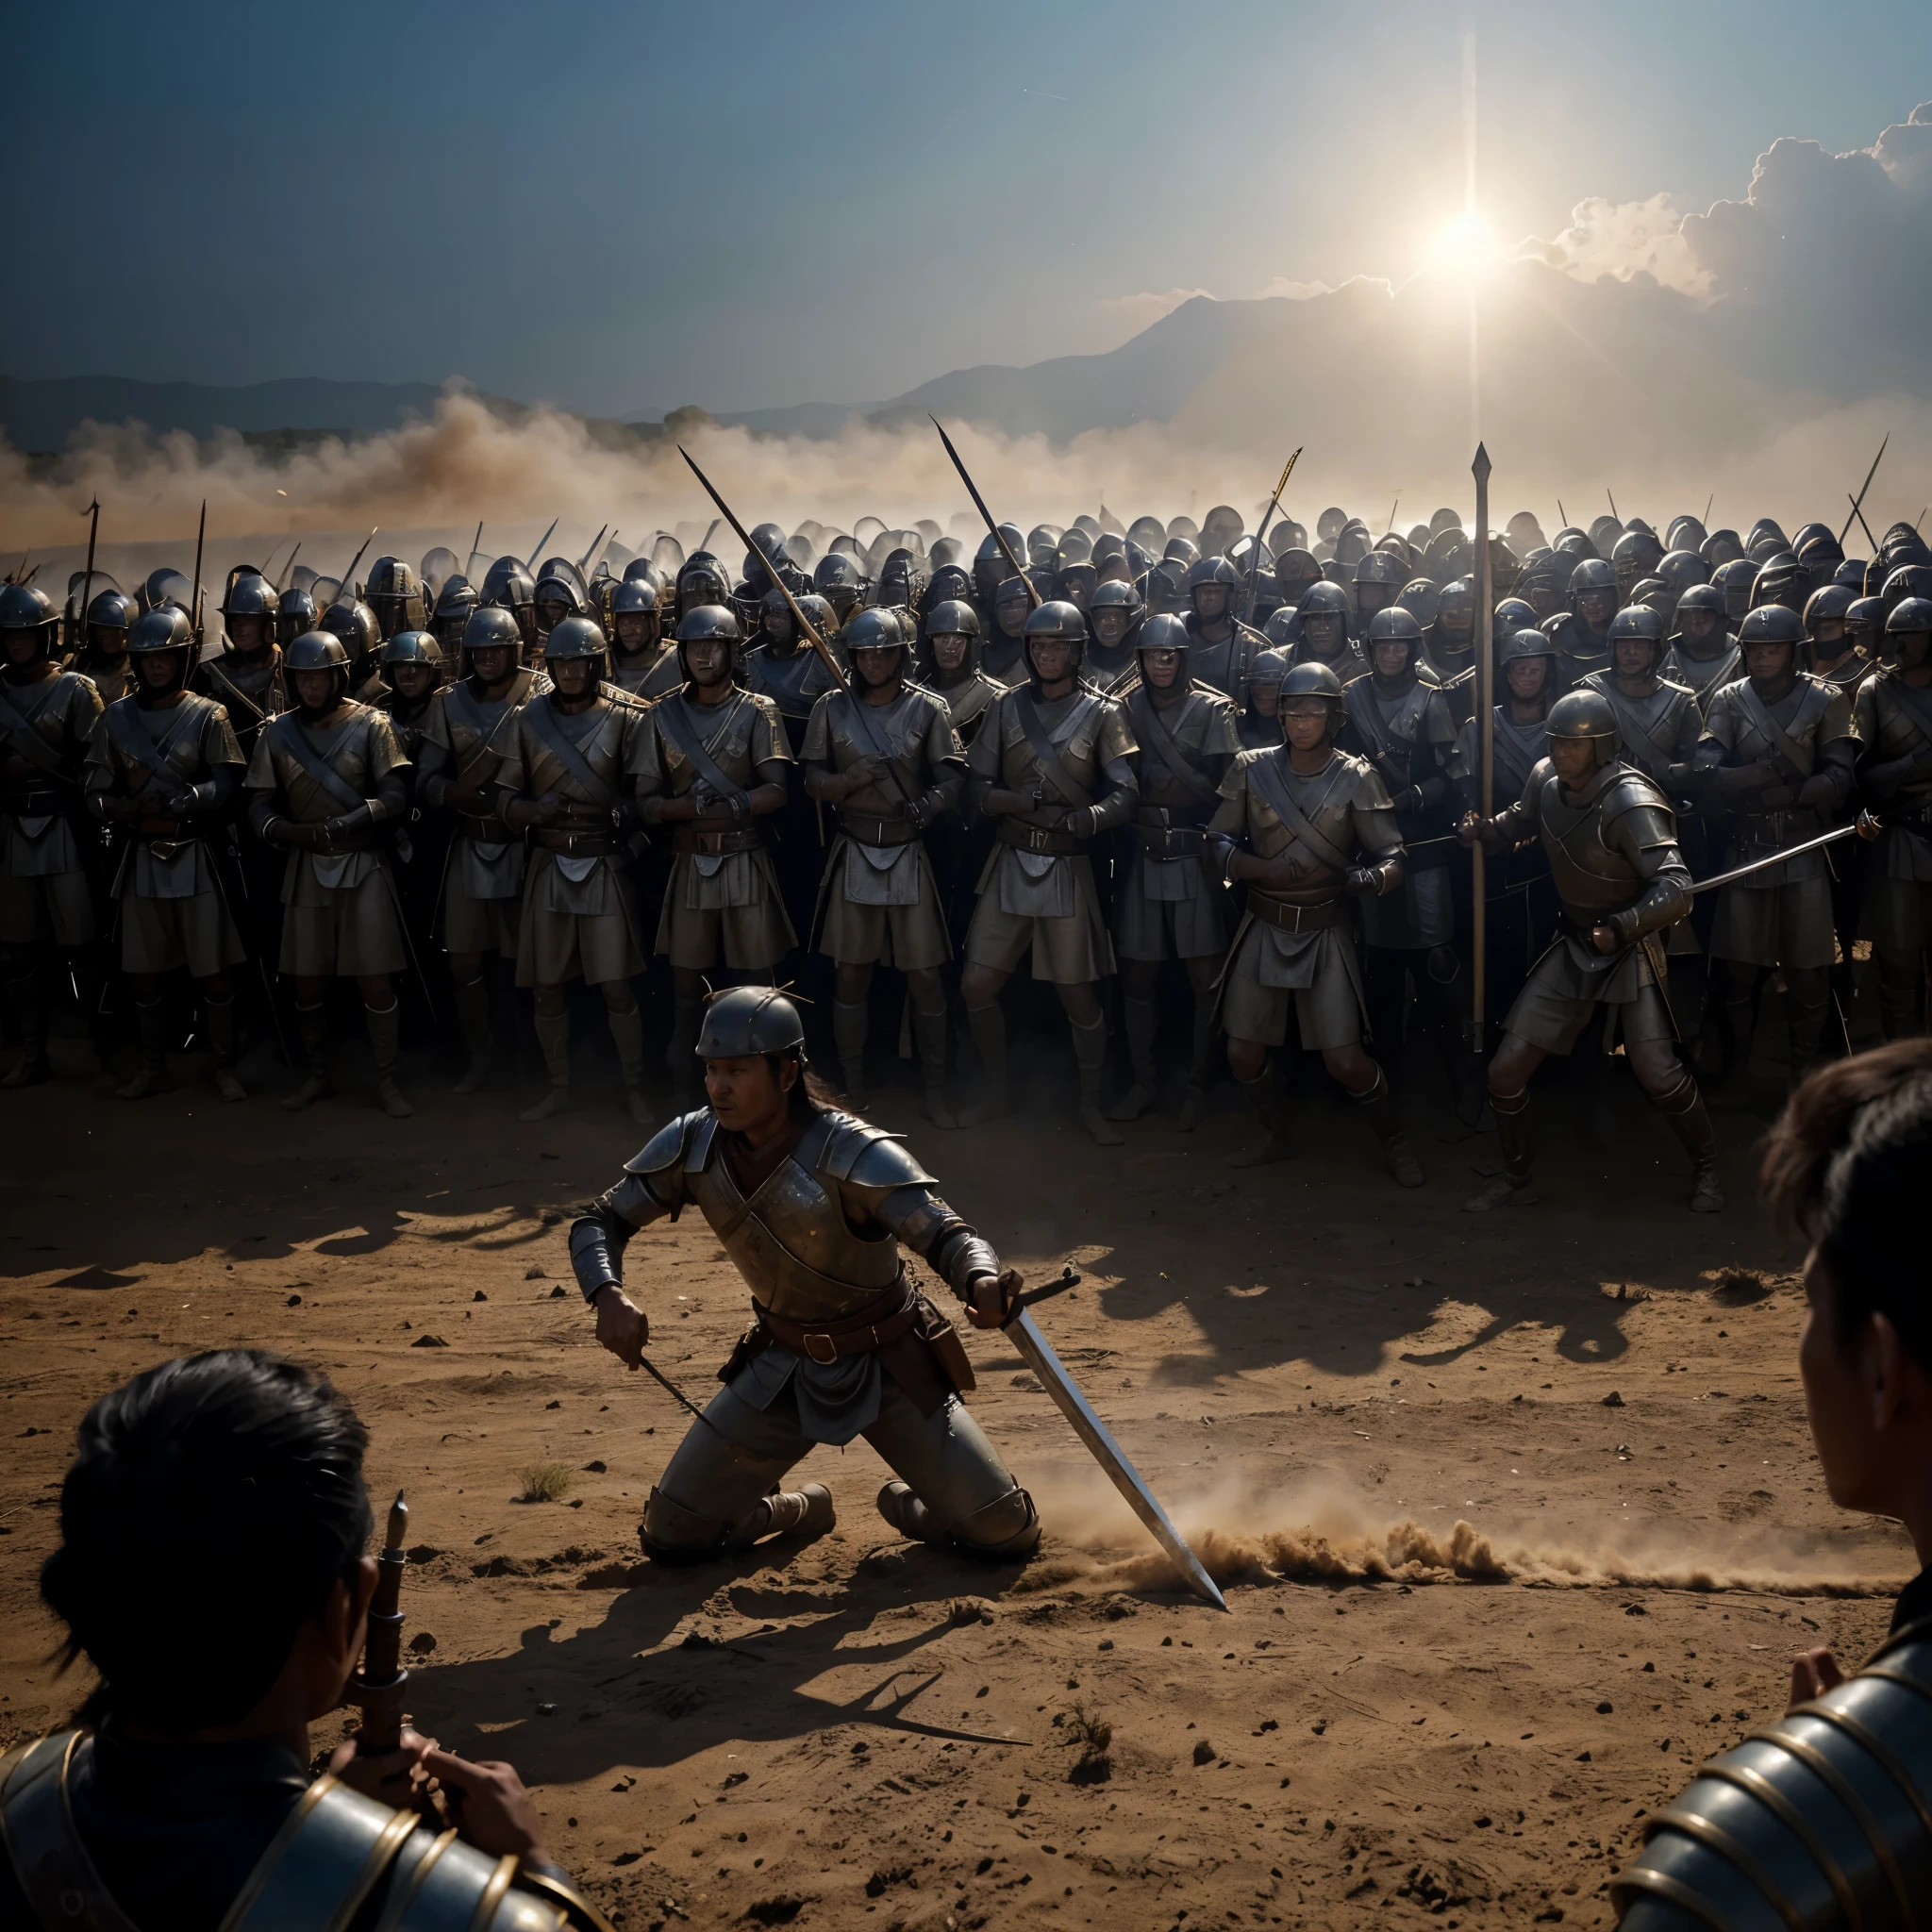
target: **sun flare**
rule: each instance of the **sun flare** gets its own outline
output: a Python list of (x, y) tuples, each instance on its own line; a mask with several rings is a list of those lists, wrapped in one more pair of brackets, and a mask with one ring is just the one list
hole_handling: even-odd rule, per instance
[(1426, 266), (1440, 274), (1470, 277), (1483, 274), (1502, 258), (1502, 247), (1494, 230), (1479, 214), (1470, 209), (1433, 235), (1425, 249)]

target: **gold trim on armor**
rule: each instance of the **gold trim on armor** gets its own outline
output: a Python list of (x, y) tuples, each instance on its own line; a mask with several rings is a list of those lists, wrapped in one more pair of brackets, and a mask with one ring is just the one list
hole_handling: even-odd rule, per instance
[(437, 1836), (413, 1868), (407, 1881), (393, 1890), (374, 1932), (396, 1932), (420, 1890), (443, 1854), (458, 1837), (458, 1831), (452, 1828)]
[(1800, 1707), (1794, 1715), (1803, 1714), (1832, 1725), (1865, 1751), (1892, 1780), (1912, 1806), (1928, 1839), (1932, 1839), (1932, 1807), (1920, 1794), (1911, 1774), (1894, 1752), (1858, 1718), (1816, 1700)]
[(327, 1923), (325, 1932), (344, 1932), (379, 1878), (394, 1859), (420, 1822), (418, 1814), (409, 1809), (397, 1809), (375, 1839), (355, 1878), (340, 1901)]
[(484, 1890), (469, 1923), (468, 1932), (485, 1932), (502, 1901), (507, 1894), (517, 1874), (519, 1861), (515, 1855), (505, 1855), (498, 1861)]
[(235, 1932), (260, 1896), (280, 1859), (323, 1795), (339, 1782), (332, 1774), (325, 1773), (310, 1784), (274, 1838), (222, 1920), (218, 1932)]
[(1790, 1798), (1761, 1773), (1751, 1767), (1712, 1762), (1702, 1767), (1698, 1775), (1725, 1783), (1744, 1791), (1767, 1808), (1802, 1843), (1827, 1880), (1848, 1926), (1858, 1927), (1862, 1923), (1857, 1899), (1852, 1884), (1824, 1840)]
[(561, 1924), (587, 1927), (589, 1932), (615, 1932), (608, 1921), (593, 1905), (573, 1887), (541, 1873), (524, 1871), (518, 1877), (518, 1889), (541, 1896), (546, 1903), (554, 1902), (562, 1914)]
[(1674, 1876), (1644, 1867), (1635, 1867), (1619, 1874), (1610, 1885), (1611, 1897), (1621, 1912), (1624, 1902), (1618, 1898), (1619, 1892), (1647, 1892), (1665, 1899), (1691, 1914), (1717, 1932), (1731, 1932), (1731, 1927), (1713, 1906), (1699, 1893)]
[(1719, 1855), (1736, 1869), (1762, 1894), (1791, 1932), (1807, 1932), (1794, 1904), (1786, 1898), (1757, 1859), (1729, 1832), (1712, 1821), (1675, 1804), (1654, 1815), (1645, 1841), (1665, 1829), (1677, 1831)]

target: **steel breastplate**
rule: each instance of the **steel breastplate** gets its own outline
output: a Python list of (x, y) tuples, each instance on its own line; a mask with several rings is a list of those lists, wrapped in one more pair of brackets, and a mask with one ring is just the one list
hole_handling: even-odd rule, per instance
[(824, 1320), (858, 1307), (893, 1283), (901, 1268), (896, 1242), (889, 1236), (868, 1239), (851, 1230), (835, 1187), (813, 1171), (814, 1152), (823, 1147), (825, 1129), (815, 1124), (798, 1148), (746, 1200), (731, 1174), (720, 1132), (708, 1121), (693, 1141), (686, 1171), (685, 1187), (758, 1302), (782, 1316), (800, 1321)]
[(1541, 841), (1557, 890), (1565, 906), (1592, 913), (1622, 909), (1641, 895), (1644, 884), (1629, 862), (1605, 843), (1603, 804), (1610, 786), (1607, 784), (1578, 807), (1564, 803), (1561, 794), (1561, 781), (1552, 773), (1545, 777), (1538, 804)]

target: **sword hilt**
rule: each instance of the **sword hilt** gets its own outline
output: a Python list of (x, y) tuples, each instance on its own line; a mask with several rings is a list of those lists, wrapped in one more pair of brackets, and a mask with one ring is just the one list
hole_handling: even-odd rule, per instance
[(1083, 1276), (1069, 1264), (1065, 1264), (1059, 1276), (1039, 1288), (1014, 1296), (1012, 1311), (1006, 1319), (1008, 1323), (1024, 1310), (1037, 1304), (1055, 1297), (1080, 1284)]

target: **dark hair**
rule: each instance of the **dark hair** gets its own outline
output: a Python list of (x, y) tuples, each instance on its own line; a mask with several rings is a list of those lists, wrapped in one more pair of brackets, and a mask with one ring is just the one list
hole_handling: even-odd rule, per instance
[(839, 1108), (838, 1097), (812, 1069), (803, 1050), (799, 1049), (784, 1055), (765, 1056), (772, 1066), (774, 1080), (781, 1078), (780, 1069), (785, 1059), (794, 1059), (798, 1068), (798, 1075), (788, 1094), (789, 1110), (793, 1119), (808, 1124), (823, 1110)]
[(1830, 1278), (1840, 1335), (1847, 1339), (1876, 1312), (1887, 1314), (1914, 1359), (1932, 1369), (1932, 1296), (1924, 1257), (1924, 1208), (1932, 1190), (1932, 1039), (1913, 1037), (1829, 1065), (1812, 1074), (1794, 1092), (1764, 1146), (1759, 1179), (1774, 1224), (1781, 1232), (1808, 1239)]
[(61, 1494), (61, 1543), (42, 1567), (41, 1594), (70, 1631), (61, 1668), (85, 1652), (103, 1680), (80, 1713), (89, 1724), (125, 1715), (170, 1735), (242, 1720), (283, 1669), (301, 1623), (324, 1606), (336, 1581), (350, 1576), (368, 1541), (373, 1519), (361, 1474), (367, 1429), (322, 1374), (258, 1350), (220, 1350), (163, 1362), (99, 1399), (84, 1418)]

